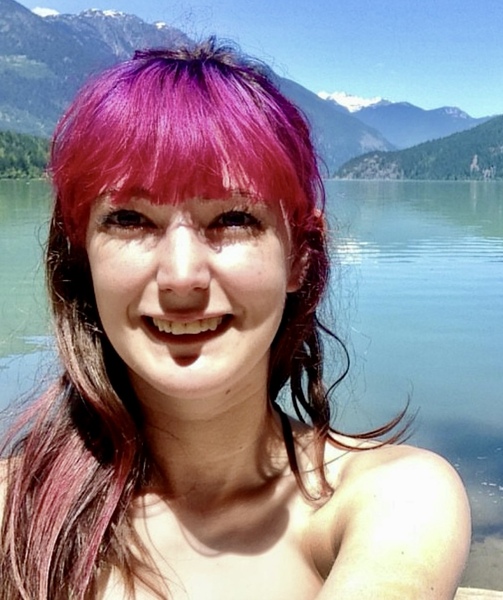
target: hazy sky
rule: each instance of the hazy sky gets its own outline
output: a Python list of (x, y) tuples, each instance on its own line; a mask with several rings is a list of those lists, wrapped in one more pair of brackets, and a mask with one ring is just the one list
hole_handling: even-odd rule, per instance
[(87, 8), (115, 9), (135, 14), (149, 22), (161, 20), (177, 27), (196, 38), (213, 33), (239, 42), (243, 50), (269, 62), (277, 72), (298, 82), (313, 91), (342, 91), (365, 97), (381, 96), (393, 101), (405, 100), (427, 109), (443, 106), (459, 106), (474, 117), (503, 113), (503, 0), (212, 0), (38, 0), (22, 0), (22, 4), (30, 8), (47, 7), (63, 12), (79, 12)]

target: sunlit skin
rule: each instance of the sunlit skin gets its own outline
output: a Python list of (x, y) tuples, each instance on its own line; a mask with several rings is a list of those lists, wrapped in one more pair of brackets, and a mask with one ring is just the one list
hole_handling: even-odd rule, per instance
[[(302, 495), (290, 470), (277, 416), (268, 409), (267, 380), (269, 349), (280, 321), (286, 296), (301, 284), (303, 258), (296, 255), (280, 208), (239, 199), (231, 200), (189, 200), (178, 206), (152, 204), (146, 197), (115, 204), (105, 197), (94, 204), (88, 229), (87, 249), (98, 308), (105, 332), (128, 367), (130, 378), (146, 415), (147, 436), (157, 467), (156, 478), (132, 508), (136, 527), (175, 600), (325, 600), (452, 599), (469, 545), (469, 516), (464, 491), (455, 472), (440, 458), (427, 452), (403, 446), (356, 452), (327, 447), (327, 475), (335, 493), (310, 502)], [(314, 466), (311, 430), (292, 421), (300, 467), (308, 473)], [(102, 599), (123, 598), (124, 589), (118, 574), (105, 573)], [(319, 496), (318, 481), (314, 474), (307, 475), (308, 491)], [(151, 592), (139, 587), (136, 598), (152, 598)]]
[(146, 199), (133, 199), (118, 206), (105, 199), (96, 204), (92, 212), (87, 238), (88, 253), (99, 313), (107, 336), (130, 370), (131, 380), (141, 399), (164, 408), (169, 403), (170, 411), (179, 410), (183, 416), (204, 417), (208, 409), (208, 397), (221, 397), (227, 399), (222, 407), (226, 409), (228, 400), (254, 391), (259, 382), (263, 394), (270, 346), (280, 322), (287, 293), (297, 288), (291, 265), (288, 232), (276, 211), (264, 205), (239, 199), (230, 201), (190, 200), (177, 207), (153, 204)]

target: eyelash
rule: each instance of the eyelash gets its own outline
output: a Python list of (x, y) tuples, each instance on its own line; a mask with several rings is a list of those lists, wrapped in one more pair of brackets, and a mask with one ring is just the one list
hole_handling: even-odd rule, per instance
[(210, 228), (214, 229), (219, 228), (227, 228), (236, 229), (240, 228), (253, 229), (260, 229), (262, 225), (259, 219), (252, 214), (244, 210), (231, 210), (222, 213), (210, 223)]
[(152, 224), (150, 220), (145, 217), (140, 213), (134, 210), (120, 209), (111, 212), (103, 216), (101, 220), (101, 225), (107, 227), (117, 227), (123, 229), (130, 229), (145, 228)]
[[(262, 225), (261, 221), (254, 215), (244, 210), (238, 210), (237, 209), (224, 212), (219, 215), (210, 222), (208, 229), (212, 230), (219, 229), (261, 229)], [(137, 211), (128, 209), (117, 209), (103, 216), (101, 220), (101, 225), (107, 227), (115, 227), (126, 230), (130, 229), (147, 228), (153, 225), (151, 221), (141, 213)]]

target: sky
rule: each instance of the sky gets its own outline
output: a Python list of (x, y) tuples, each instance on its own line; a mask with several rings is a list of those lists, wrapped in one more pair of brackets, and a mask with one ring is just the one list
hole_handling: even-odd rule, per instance
[(135, 14), (148, 22), (163, 21), (196, 38), (212, 34), (236, 41), (245, 52), (266, 61), (281, 75), (290, 78), (316, 93), (342, 91), (365, 98), (382, 97), (391, 101), (406, 101), (426, 109), (455, 105), (474, 117), (503, 114), (503, 0), (212, 0), (28, 0), (21, 1), (27, 8), (46, 7), (65, 13), (77, 13), (88, 8), (113, 9)]

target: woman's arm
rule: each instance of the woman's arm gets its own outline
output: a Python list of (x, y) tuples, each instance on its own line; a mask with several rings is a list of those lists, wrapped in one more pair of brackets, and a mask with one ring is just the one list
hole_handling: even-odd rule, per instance
[(450, 600), (454, 597), (466, 560), (470, 543), (470, 512), (465, 491), (457, 474), (448, 463), (436, 455), (426, 451), (405, 447), (388, 447), (361, 453), (352, 460), (333, 499), (334, 520), (340, 533), (334, 542), (336, 558), (333, 567), (317, 600)]

